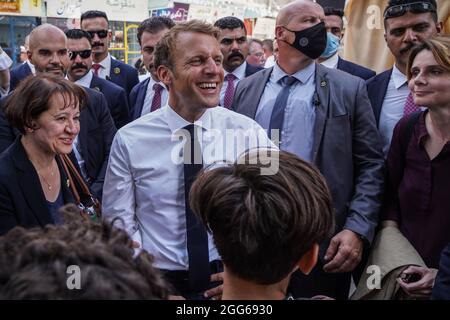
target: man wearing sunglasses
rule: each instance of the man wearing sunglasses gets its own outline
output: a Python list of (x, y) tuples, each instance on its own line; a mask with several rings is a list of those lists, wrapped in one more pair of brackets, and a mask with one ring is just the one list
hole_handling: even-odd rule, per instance
[(95, 89), (103, 93), (108, 103), (109, 110), (117, 128), (120, 128), (129, 122), (128, 100), (124, 89), (109, 81), (100, 78), (91, 72), (92, 62), (91, 38), (88, 32), (79, 29), (72, 29), (65, 32), (68, 39), (67, 45), (69, 52), (69, 56), (70, 60), (67, 74), (70, 81), (74, 82), (84, 87)]
[(407, 61), (412, 47), (437, 34), (442, 30), (442, 23), (438, 22), (437, 5), (435, 0), (390, 0), (384, 12), (385, 39), (388, 47), (395, 59), (395, 64), (392, 68), (367, 81), (367, 87), (370, 101), (376, 117), (377, 123), (382, 139), (384, 156), (387, 156), (394, 128), (397, 123), (403, 116), (411, 113), (419, 109), (414, 104), (409, 90), (407, 84)]
[(109, 80), (123, 88), (126, 92), (128, 97), (133, 87), (139, 83), (138, 74), (136, 69), (122, 62), (111, 57), (108, 50), (112, 35), (109, 29), (109, 22), (106, 13), (102, 11), (93, 10), (82, 13), (81, 20), (81, 29), (88, 32), (92, 38), (93, 68), (94, 74), (101, 78)]

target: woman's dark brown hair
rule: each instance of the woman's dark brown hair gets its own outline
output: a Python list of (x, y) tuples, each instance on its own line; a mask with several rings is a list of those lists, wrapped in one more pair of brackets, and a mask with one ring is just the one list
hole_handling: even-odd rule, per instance
[(38, 74), (35, 76), (30, 76), (21, 82), (20, 84), (7, 99), (4, 109), (5, 115), (11, 126), (15, 127), (23, 134), (25, 134), (25, 128), (32, 128), (32, 121), (38, 119), (41, 114), (49, 109), (51, 98), (56, 94), (61, 94), (64, 100), (64, 105), (61, 106), (61, 110), (66, 108), (79, 106), (80, 112), (85, 105), (87, 97), (83, 88), (67, 80), (55, 75), (49, 74)]

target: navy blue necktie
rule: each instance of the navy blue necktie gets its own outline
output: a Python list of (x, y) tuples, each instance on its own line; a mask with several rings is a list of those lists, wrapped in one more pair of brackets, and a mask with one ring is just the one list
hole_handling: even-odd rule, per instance
[(201, 148), (195, 132), (195, 127), (193, 123), (183, 128), (188, 131), (189, 135), (186, 140), (183, 154), (184, 156), (184, 170), (185, 192), (186, 223), (187, 237), (187, 247), (189, 262), (189, 285), (191, 290), (198, 293), (207, 289), (210, 281), (210, 275), (209, 256), (207, 232), (201, 221), (195, 216), (189, 205), (189, 194), (191, 186), (196, 177), (203, 167)]
[(271, 116), (270, 120), (269, 129), (269, 138), (272, 134), (272, 130), (279, 129), (279, 138), (281, 142), (281, 133), (283, 128), (284, 116), (285, 110), (291, 89), (295, 84), (298, 80), (294, 77), (290, 76), (284, 76), (280, 81), (283, 86), (283, 88), (277, 97), (274, 106)]

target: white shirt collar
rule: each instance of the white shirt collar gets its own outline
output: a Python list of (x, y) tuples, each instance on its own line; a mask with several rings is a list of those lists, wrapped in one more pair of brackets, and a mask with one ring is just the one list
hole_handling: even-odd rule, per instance
[[(168, 125), (173, 134), (180, 129), (183, 128), (191, 123), (184, 119), (179, 114), (174, 111), (170, 105), (166, 105), (163, 111), (167, 119)], [(207, 108), (203, 114), (199, 119), (194, 122), (194, 125), (201, 127), (207, 130), (211, 129), (211, 115), (210, 117), (211, 108)]]
[(329, 57), (328, 59), (320, 63), (324, 66), (332, 69), (336, 69), (338, 64), (339, 59), (339, 55), (337, 51), (333, 56)]
[(28, 60), (27, 59), (25, 63), (27, 63), (32, 73), (33, 74), (35, 74), (36, 73), (34, 65)]
[(102, 69), (109, 70), (111, 69), (111, 55), (108, 53), (107, 57), (98, 63), (104, 68)]
[(157, 83), (161, 85), (164, 89), (168, 91), (168, 89), (165, 84), (161, 81), (158, 81), (158, 82), (154, 80), (152, 76), (150, 76), (150, 79), (148, 85), (147, 90), (153, 90), (153, 85)]
[[(305, 83), (309, 80), (309, 78), (315, 74), (316, 66), (315, 62), (311, 62), (311, 64), (304, 68), (291, 75), (304, 84)], [(273, 81), (277, 83), (281, 79), (285, 76), (290, 76), (284, 72), (279, 66), (278, 63), (275, 63), (272, 73)]]
[[(245, 72), (247, 64), (247, 63), (245, 60), (241, 65), (231, 72), (233, 74), (237, 77), (238, 80), (241, 80), (245, 78)], [(224, 72), (224, 76), (228, 75), (230, 73), (226, 71)]]
[(88, 88), (90, 88), (90, 85), (92, 81), (93, 75), (93, 74), (90, 70), (86, 75), (79, 79), (80, 80), (75, 81), (75, 83), (81, 86)]
[(407, 77), (397, 68), (395, 64), (394, 65), (393, 70), (391, 78), (393, 80), (395, 87), (397, 90), (404, 85), (407, 84)]

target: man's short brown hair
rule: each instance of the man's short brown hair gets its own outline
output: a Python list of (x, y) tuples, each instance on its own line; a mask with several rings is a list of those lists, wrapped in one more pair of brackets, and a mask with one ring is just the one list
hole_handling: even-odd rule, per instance
[(58, 76), (51, 74), (39, 73), (34, 76), (30, 76), (21, 82), (19, 85), (7, 99), (4, 109), (5, 115), (11, 125), (19, 130), (22, 134), (26, 133), (25, 128), (32, 128), (32, 121), (38, 119), (41, 114), (50, 108), (49, 102), (55, 94), (61, 94), (64, 100), (64, 104), (61, 109), (71, 106), (75, 106), (79, 105), (80, 112), (85, 105), (87, 97), (83, 88), (73, 83)]
[[(273, 151), (267, 155), (266, 151), (257, 150), (248, 153), (233, 165), (218, 168), (203, 172), (193, 184), (190, 194), (191, 207), (201, 218), (204, 224), (208, 226), (212, 232), (217, 249), (227, 269), (239, 278), (265, 285), (272, 284), (280, 281), (290, 274), (301, 259), (316, 243), (320, 244), (331, 233), (334, 224), (331, 197), (324, 178), (316, 168), (292, 154), (284, 151)], [(267, 165), (267, 160), (274, 161), (272, 167), (279, 169), (272, 174), (262, 175), (261, 169)]]
[(166, 33), (158, 43), (156, 46), (154, 56), (154, 64), (156, 69), (160, 66), (165, 66), (172, 70), (173, 70), (174, 64), (173, 56), (176, 49), (177, 38), (180, 33), (187, 32), (191, 32), (205, 34), (212, 36), (218, 40), (220, 34), (220, 30), (212, 25), (203, 21), (194, 19), (187, 22), (184, 22), (177, 24)]

